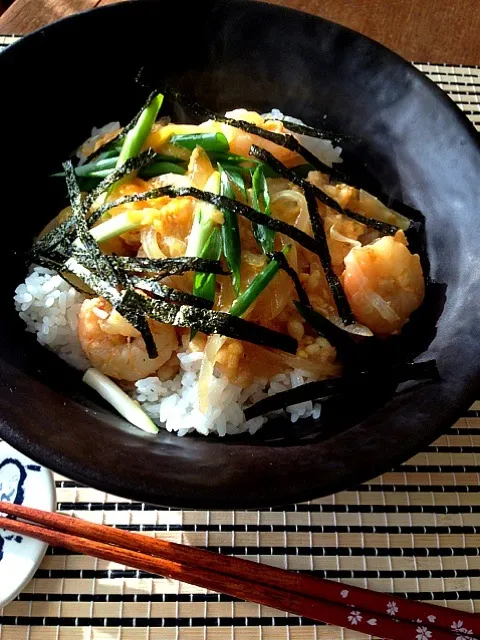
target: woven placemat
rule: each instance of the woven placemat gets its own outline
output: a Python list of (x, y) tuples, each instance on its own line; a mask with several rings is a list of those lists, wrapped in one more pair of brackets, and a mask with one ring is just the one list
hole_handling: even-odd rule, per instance
[[(480, 612), (480, 401), (449, 432), (399, 468), (353, 489), (308, 503), (261, 511), (188, 511), (161, 509), (121, 499), (56, 476), (59, 511), (86, 519), (247, 558), (288, 569), (312, 572), (316, 575), (415, 599), (428, 600), (455, 608), (466, 611)], [(49, 549), (40, 569), (25, 591), (2, 611), (0, 637), (6, 640), (354, 640), (366, 637), (360, 634), (318, 624), (268, 608), (241, 601), (111, 563), (73, 554), (60, 549)], [(420, 64), (416, 66), (444, 89), (476, 125), (480, 127), (480, 68)], [(13, 38), (0, 37), (0, 46), (9, 44)]]

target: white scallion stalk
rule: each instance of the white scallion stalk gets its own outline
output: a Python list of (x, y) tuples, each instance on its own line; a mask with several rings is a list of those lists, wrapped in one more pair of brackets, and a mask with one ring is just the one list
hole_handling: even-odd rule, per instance
[(83, 376), (83, 381), (96, 391), (122, 415), (128, 422), (149, 433), (157, 434), (159, 429), (145, 412), (141, 409), (140, 405), (131, 398), (117, 385), (109, 378), (95, 368), (89, 368)]
[(127, 232), (139, 229), (142, 225), (142, 215), (133, 215), (133, 212), (126, 212), (117, 215), (94, 227), (90, 231), (90, 233), (97, 242), (100, 243)]
[[(199, 256), (212, 232), (215, 225), (212, 219), (212, 213), (215, 209), (215, 206), (204, 203), (199, 203), (196, 208), (194, 219), (189, 237), (185, 255), (191, 257), (197, 257)], [(220, 173), (216, 170), (209, 178), (206, 183), (203, 190), (218, 195), (220, 191)]]

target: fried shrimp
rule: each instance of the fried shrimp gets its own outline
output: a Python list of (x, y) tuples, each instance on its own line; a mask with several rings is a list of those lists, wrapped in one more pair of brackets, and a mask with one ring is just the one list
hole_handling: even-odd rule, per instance
[(94, 298), (84, 300), (79, 314), (78, 323), (78, 333), (82, 349), (92, 365), (104, 374), (116, 379), (125, 380), (133, 382), (152, 375), (170, 359), (178, 344), (176, 333), (172, 326), (149, 320), (149, 324), (159, 355), (153, 359), (149, 358), (144, 341), (140, 333), (102, 298)]

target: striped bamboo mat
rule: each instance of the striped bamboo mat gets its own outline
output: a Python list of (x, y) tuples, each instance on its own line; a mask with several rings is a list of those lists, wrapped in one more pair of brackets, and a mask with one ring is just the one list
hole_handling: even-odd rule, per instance
[[(480, 611), (480, 401), (447, 434), (399, 468), (365, 484), (339, 494), (307, 503), (260, 511), (182, 511), (174, 509), (158, 509), (81, 486), (57, 475), (58, 510), (79, 517), (214, 550), (387, 592), (414, 599), (429, 600), (456, 608), (466, 611)], [(265, 607), (243, 602), (117, 565), (51, 548), (37, 573), (23, 593), (2, 611), (0, 638), (10, 640), (357, 640), (366, 636), (321, 625)], [(480, 68), (417, 64), (418, 68), (441, 86), (480, 128)], [(0, 47), (12, 39), (0, 37)]]

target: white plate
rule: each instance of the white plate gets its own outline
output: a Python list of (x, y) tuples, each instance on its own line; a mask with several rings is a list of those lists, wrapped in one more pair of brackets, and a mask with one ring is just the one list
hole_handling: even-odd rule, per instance
[[(53, 512), (56, 506), (56, 499), (55, 488), (52, 473), (48, 470), (35, 463), (22, 454), (16, 451), (5, 442), (0, 442), (0, 500), (29, 506)], [(44, 557), (47, 547), (45, 543), (23, 536), (12, 534), (0, 528), (0, 607), (4, 606), (18, 595), (31, 579)]]

